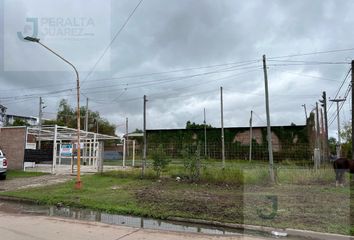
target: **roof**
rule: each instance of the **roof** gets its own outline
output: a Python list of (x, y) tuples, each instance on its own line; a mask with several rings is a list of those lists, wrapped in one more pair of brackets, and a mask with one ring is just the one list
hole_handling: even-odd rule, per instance
[(124, 138), (128, 135), (128, 139), (130, 137), (143, 137), (144, 135), (144, 133), (128, 133), (128, 134), (124, 134), (123, 136)]
[(6, 114), (7, 117), (21, 118), (26, 119), (37, 120), (37, 117), (28, 116), (24, 116), (11, 114)]
[[(41, 129), (37, 126), (27, 128), (28, 134), (30, 134), (38, 137), (38, 136), (43, 140), (53, 141), (54, 139), (55, 129), (56, 127), (57, 138), (58, 142), (60, 140), (69, 141), (73, 141), (77, 140), (77, 129), (70, 128), (62, 126), (51, 126), (45, 125), (41, 127)], [(116, 136), (112, 136), (104, 134), (97, 133), (84, 131), (85, 130), (80, 130), (80, 139), (83, 140), (95, 139), (98, 140), (115, 140), (120, 138)]]

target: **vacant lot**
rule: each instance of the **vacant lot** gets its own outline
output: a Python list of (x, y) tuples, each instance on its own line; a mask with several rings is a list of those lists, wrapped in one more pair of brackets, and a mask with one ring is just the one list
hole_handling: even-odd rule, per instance
[[(167, 170), (160, 179), (156, 179), (153, 172), (147, 171), (143, 180), (140, 179), (140, 170), (120, 171), (87, 176), (83, 176), (83, 189), (79, 190), (74, 189), (74, 180), (61, 184), (37, 188), (6, 192), (0, 194), (30, 199), (45, 204), (55, 204), (60, 203), (68, 205), (124, 214), (128, 214), (161, 218), (179, 217), (196, 219), (213, 220), (230, 223), (240, 223), (278, 227), (286, 227), (345, 234), (349, 234), (350, 230), (349, 214), (350, 210), (350, 194), (349, 187), (337, 188), (334, 185), (333, 169), (323, 169), (316, 171), (310, 169), (293, 167), (283, 167), (277, 170), (278, 181), (276, 185), (269, 184), (267, 176), (267, 166), (252, 167), (248, 164), (240, 163), (237, 167), (236, 163), (231, 170), (205, 169), (201, 172), (200, 180), (196, 182), (191, 182), (186, 178), (182, 168), (174, 167)], [(182, 176), (180, 181), (175, 180), (176, 175)]]

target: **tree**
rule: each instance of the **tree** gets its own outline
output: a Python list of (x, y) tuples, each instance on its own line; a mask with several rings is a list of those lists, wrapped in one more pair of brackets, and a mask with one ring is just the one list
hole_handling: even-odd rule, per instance
[(328, 140), (328, 142), (329, 152), (333, 155), (337, 154), (336, 153), (336, 147), (337, 141), (334, 137), (330, 137)]
[[(77, 128), (77, 110), (70, 106), (67, 100), (62, 99), (59, 104), (59, 110), (58, 108), (56, 123), (52, 121), (51, 123), (57, 124), (61, 126), (66, 126), (70, 128)], [(88, 118), (89, 122), (88, 127), (88, 131), (100, 133), (110, 135), (115, 135), (116, 126), (100, 116), (99, 112), (96, 111), (94, 112), (88, 109)], [(80, 109), (80, 124), (82, 130), (85, 124), (86, 107), (82, 106)]]
[[(204, 129), (204, 124), (198, 124), (194, 122), (192, 124), (191, 121), (187, 121), (186, 124), (186, 129)], [(212, 126), (207, 124), (206, 127), (208, 129), (213, 128)]]
[(24, 120), (19, 118), (15, 118), (13, 123), (12, 126), (30, 126), (30, 124), (29, 124)]
[(201, 168), (202, 167), (201, 163), (200, 150), (200, 144), (196, 144), (198, 145), (190, 146), (186, 146), (188, 145), (183, 146), (182, 153), (184, 166), (186, 171), (187, 171), (189, 176), (189, 180), (193, 182), (199, 181)]
[(341, 138), (342, 142), (341, 151), (342, 152), (341, 155), (343, 155), (345, 157), (351, 158), (352, 156), (352, 131), (351, 122), (348, 122), (344, 124), (343, 128), (340, 133)]
[(139, 129), (135, 129), (133, 133), (143, 133), (143, 130)]
[(153, 152), (151, 156), (153, 161), (153, 168), (156, 173), (157, 177), (159, 178), (161, 174), (161, 171), (165, 169), (168, 165), (170, 163), (170, 159), (168, 159), (166, 153), (165, 153), (162, 145), (160, 144), (157, 149)]

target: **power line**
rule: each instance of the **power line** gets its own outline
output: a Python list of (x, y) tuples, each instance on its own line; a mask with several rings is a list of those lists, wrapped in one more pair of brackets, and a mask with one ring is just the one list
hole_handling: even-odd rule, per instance
[(281, 56), (271, 57), (267, 57), (267, 60), (282, 58), (288, 58), (292, 57), (305, 56), (321, 54), (326, 54), (340, 52), (350, 51), (354, 51), (354, 48), (348, 48), (346, 49), (341, 49), (333, 50), (323, 51), (311, 52), (300, 54), (285, 55)]
[[(325, 81), (338, 82), (340, 81), (334, 79), (321, 77), (317, 76), (310, 75), (298, 73), (294, 73), (292, 72), (286, 71), (287, 74), (300, 76), (309, 78), (320, 79)], [(280, 71), (283, 72), (285, 71)]]
[[(213, 79), (201, 82), (202, 83), (194, 84), (190, 85), (179, 88), (174, 88), (172, 91), (168, 92), (164, 91), (162, 96), (166, 96), (166, 98), (177, 91), (178, 90), (190, 89), (194, 89), (199, 86), (204, 85), (211, 82), (214, 82), (231, 78), (235, 77), (249, 73), (254, 72), (260, 69), (259, 67), (259, 69), (250, 71), (247, 71), (232, 75), (215, 79)], [(159, 98), (161, 95), (161, 93), (154, 93), (149, 95), (149, 98), (154, 98), (155, 96)], [(113, 104), (112, 100), (110, 103), (106, 103), (108, 104)], [(122, 100), (118, 101), (121, 102), (121, 101)], [(105, 103), (101, 103), (104, 104), (106, 104)]]
[[(347, 79), (351, 71), (351, 68), (350, 68), (342, 82), (334, 98), (334, 99), (338, 97), (339, 93)], [(327, 111), (329, 111), (333, 105), (333, 102), (331, 102), (330, 106), (329, 106)]]
[(319, 64), (317, 65), (326, 64), (351, 64), (348, 62), (340, 62), (324, 61), (313, 61), (297, 60), (268, 60), (271, 62), (281, 62), (296, 63), (300, 63), (314, 65)]
[(127, 19), (125, 21), (121, 27), (117, 32), (109, 44), (105, 49), (96, 62), (92, 68), (86, 76), (85, 79), (81, 82), (81, 86), (84, 83), (93, 72), (98, 64), (104, 56), (115, 40), (125, 27), (131, 18), (134, 14), (137, 9), (141, 4), (143, 1), (144, 0), (140, 0), (138, 3), (129, 15)]
[[(165, 78), (158, 79), (154, 80), (140, 81), (132, 83), (119, 83), (112, 85), (100, 86), (85, 88), (81, 90), (88, 90), (95, 89), (93, 90), (102, 89), (102, 90), (96, 91), (92, 91), (82, 92), (82, 94), (85, 95), (89, 93), (93, 93), (108, 92), (103, 89), (107, 88), (111, 88), (115, 86), (126, 86), (121, 89), (116, 89), (112, 91), (123, 90), (130, 88), (139, 88), (143, 87), (163, 84), (187, 79), (192, 78), (208, 75), (217, 74), (227, 72), (237, 71), (245, 69), (256, 69), (260, 67), (252, 66), (247, 67), (245, 66), (241, 68), (230, 67), (218, 70), (190, 75), (181, 76)], [(72, 87), (74, 88), (69, 88), (56, 91), (44, 92), (34, 94), (20, 95), (13, 95), (6, 97), (0, 97), (0, 101), (1, 100), (22, 99), (27, 98), (29, 99), (35, 97), (54, 94), (59, 93), (65, 92), (72, 91), (76, 88)]]
[(139, 88), (142, 87), (156, 85), (178, 81), (193, 78), (209, 75), (217, 74), (222, 73), (235, 71), (249, 69), (258, 69), (261, 67), (257, 66), (249, 66), (251, 67), (235, 68), (228, 68), (216, 71), (207, 72), (196, 74), (182, 76), (178, 76), (159, 79), (154, 80), (142, 81), (130, 83), (118, 83), (113, 85), (109, 85), (98, 87), (85, 88), (81, 90), (95, 89), (104, 88), (110, 88), (116, 86), (125, 86), (123, 89)]
[[(107, 78), (100, 78), (96, 79), (86, 80), (86, 84), (88, 82), (98, 82), (116, 80), (123, 79), (138, 78), (142, 78), (149, 77), (155, 75), (160, 75), (172, 73), (173, 73), (196, 70), (211, 68), (222, 67), (224, 66), (235, 65), (233, 66), (236, 70), (236, 67), (240, 67), (249, 65), (254, 64), (260, 61), (261, 60), (247, 60), (249, 61), (245, 61), (231, 62), (222, 64), (210, 65), (195, 67), (176, 69), (169, 71), (155, 72), (151, 73), (135, 74), (130, 75), (122, 76)], [(66, 83), (59, 83), (57, 84), (51, 84), (43, 85), (35, 87), (28, 87), (20, 89), (17, 88), (13, 88), (3, 89), (3, 91), (19, 91), (33, 89), (38, 89), (57, 86), (68, 86), (68, 84)], [(73, 88), (77, 88), (75, 84), (72, 84)], [(67, 82), (65, 81), (59, 81), (62, 82)]]
[[(343, 107), (348, 96), (350, 92), (352, 86), (350, 84), (347, 89), (344, 97), (344, 101), (341, 102), (340, 104), (341, 104), (339, 108), (339, 113)], [(336, 114), (334, 114), (336, 113), (332, 114), (331, 118), (333, 117), (332, 121), (331, 119), (330, 122), (330, 124), (329, 125), (330, 127), (336, 118)]]

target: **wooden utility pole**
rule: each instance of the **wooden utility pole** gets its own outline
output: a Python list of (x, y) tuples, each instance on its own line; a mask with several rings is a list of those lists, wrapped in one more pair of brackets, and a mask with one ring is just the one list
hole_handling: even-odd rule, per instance
[(221, 108), (221, 133), (222, 149), (222, 169), (226, 168), (225, 167), (225, 152), (224, 135), (224, 130), (223, 113), (223, 89), (224, 88), (220, 87), (220, 92)]
[(250, 126), (250, 130), (249, 143), (250, 141), (249, 145), (250, 143), (249, 148), (249, 161), (253, 160), (252, 159), (252, 141), (253, 137), (252, 128), (252, 119), (253, 111), (251, 110), (250, 120), (249, 122)]
[[(354, 137), (353, 131), (354, 127), (354, 119), (353, 121), (354, 115), (354, 93), (353, 89), (354, 85), (354, 76), (353, 72), (354, 66), (354, 60), (352, 60), (351, 65), (351, 72), (352, 76), (351, 80), (352, 92), (352, 109), (351, 107), (352, 111), (352, 119), (351, 123), (352, 127), (352, 152), (354, 152)], [(354, 161), (354, 153), (352, 154), (352, 158)]]
[(323, 162), (327, 159), (325, 159), (326, 152), (325, 147), (326, 147), (325, 138), (324, 121), (323, 111), (321, 107), (320, 111), (321, 121), (320, 119), (321, 125), (320, 130), (321, 128), (321, 133), (320, 137), (321, 141), (319, 142), (321, 142), (320, 147), (321, 145), (321, 162)]
[[(88, 132), (88, 115), (89, 117), (88, 110), (88, 102), (89, 100), (87, 96), (86, 101), (85, 116), (85, 120), (84, 131)], [(88, 148), (86, 146), (83, 151), (84, 158), (83, 159), (84, 165), (86, 165), (87, 155), (88, 155), (87, 152)]]
[(323, 107), (324, 115), (324, 142), (323, 149), (324, 161), (328, 161), (329, 160), (329, 156), (328, 139), (328, 126), (327, 109), (327, 101), (326, 92), (324, 91), (323, 90), (322, 99), (318, 100), (321, 102), (321, 106)]
[[(353, 132), (354, 126), (354, 90), (353, 92), (354, 84), (354, 76), (353, 72), (354, 68), (354, 60), (352, 60), (351, 65), (351, 72), (352, 76), (351, 80), (351, 84), (352, 98), (351, 96), (352, 103), (351, 107), (352, 113), (351, 123), (352, 135), (352, 158), (354, 161), (354, 136)], [(350, 215), (350, 225), (353, 226), (354, 224), (354, 210), (351, 206)], [(353, 200), (354, 198), (354, 191), (351, 190), (350, 193), (350, 199)], [(350, 189), (353, 189), (352, 181), (350, 181)]]
[(273, 162), (273, 157), (272, 140), (270, 122), (270, 116), (269, 103), (268, 84), (267, 70), (266, 63), (266, 55), (263, 55), (263, 69), (264, 73), (265, 89), (265, 99), (266, 105), (267, 125), (267, 138), (268, 144), (269, 160), (269, 164), (270, 178), (273, 183), (275, 183), (275, 178)]
[(142, 178), (144, 177), (144, 173), (146, 166), (146, 159), (147, 145), (146, 128), (146, 104), (147, 100), (146, 95), (144, 95), (143, 100), (143, 135), (143, 155), (142, 172), (141, 176)]
[(319, 117), (318, 102), (316, 102), (316, 147), (317, 153), (316, 153), (314, 158), (315, 162), (315, 169), (318, 169), (320, 160), (321, 153), (320, 144), (320, 128)]
[(207, 141), (206, 126), (206, 112), (204, 107), (204, 122), (203, 120), (204, 126), (204, 155), (206, 159), (207, 157)]
[(89, 118), (88, 109), (88, 104), (89, 100), (90, 99), (86, 98), (86, 105), (85, 120), (85, 126), (84, 130), (87, 131), (88, 131), (88, 116)]

